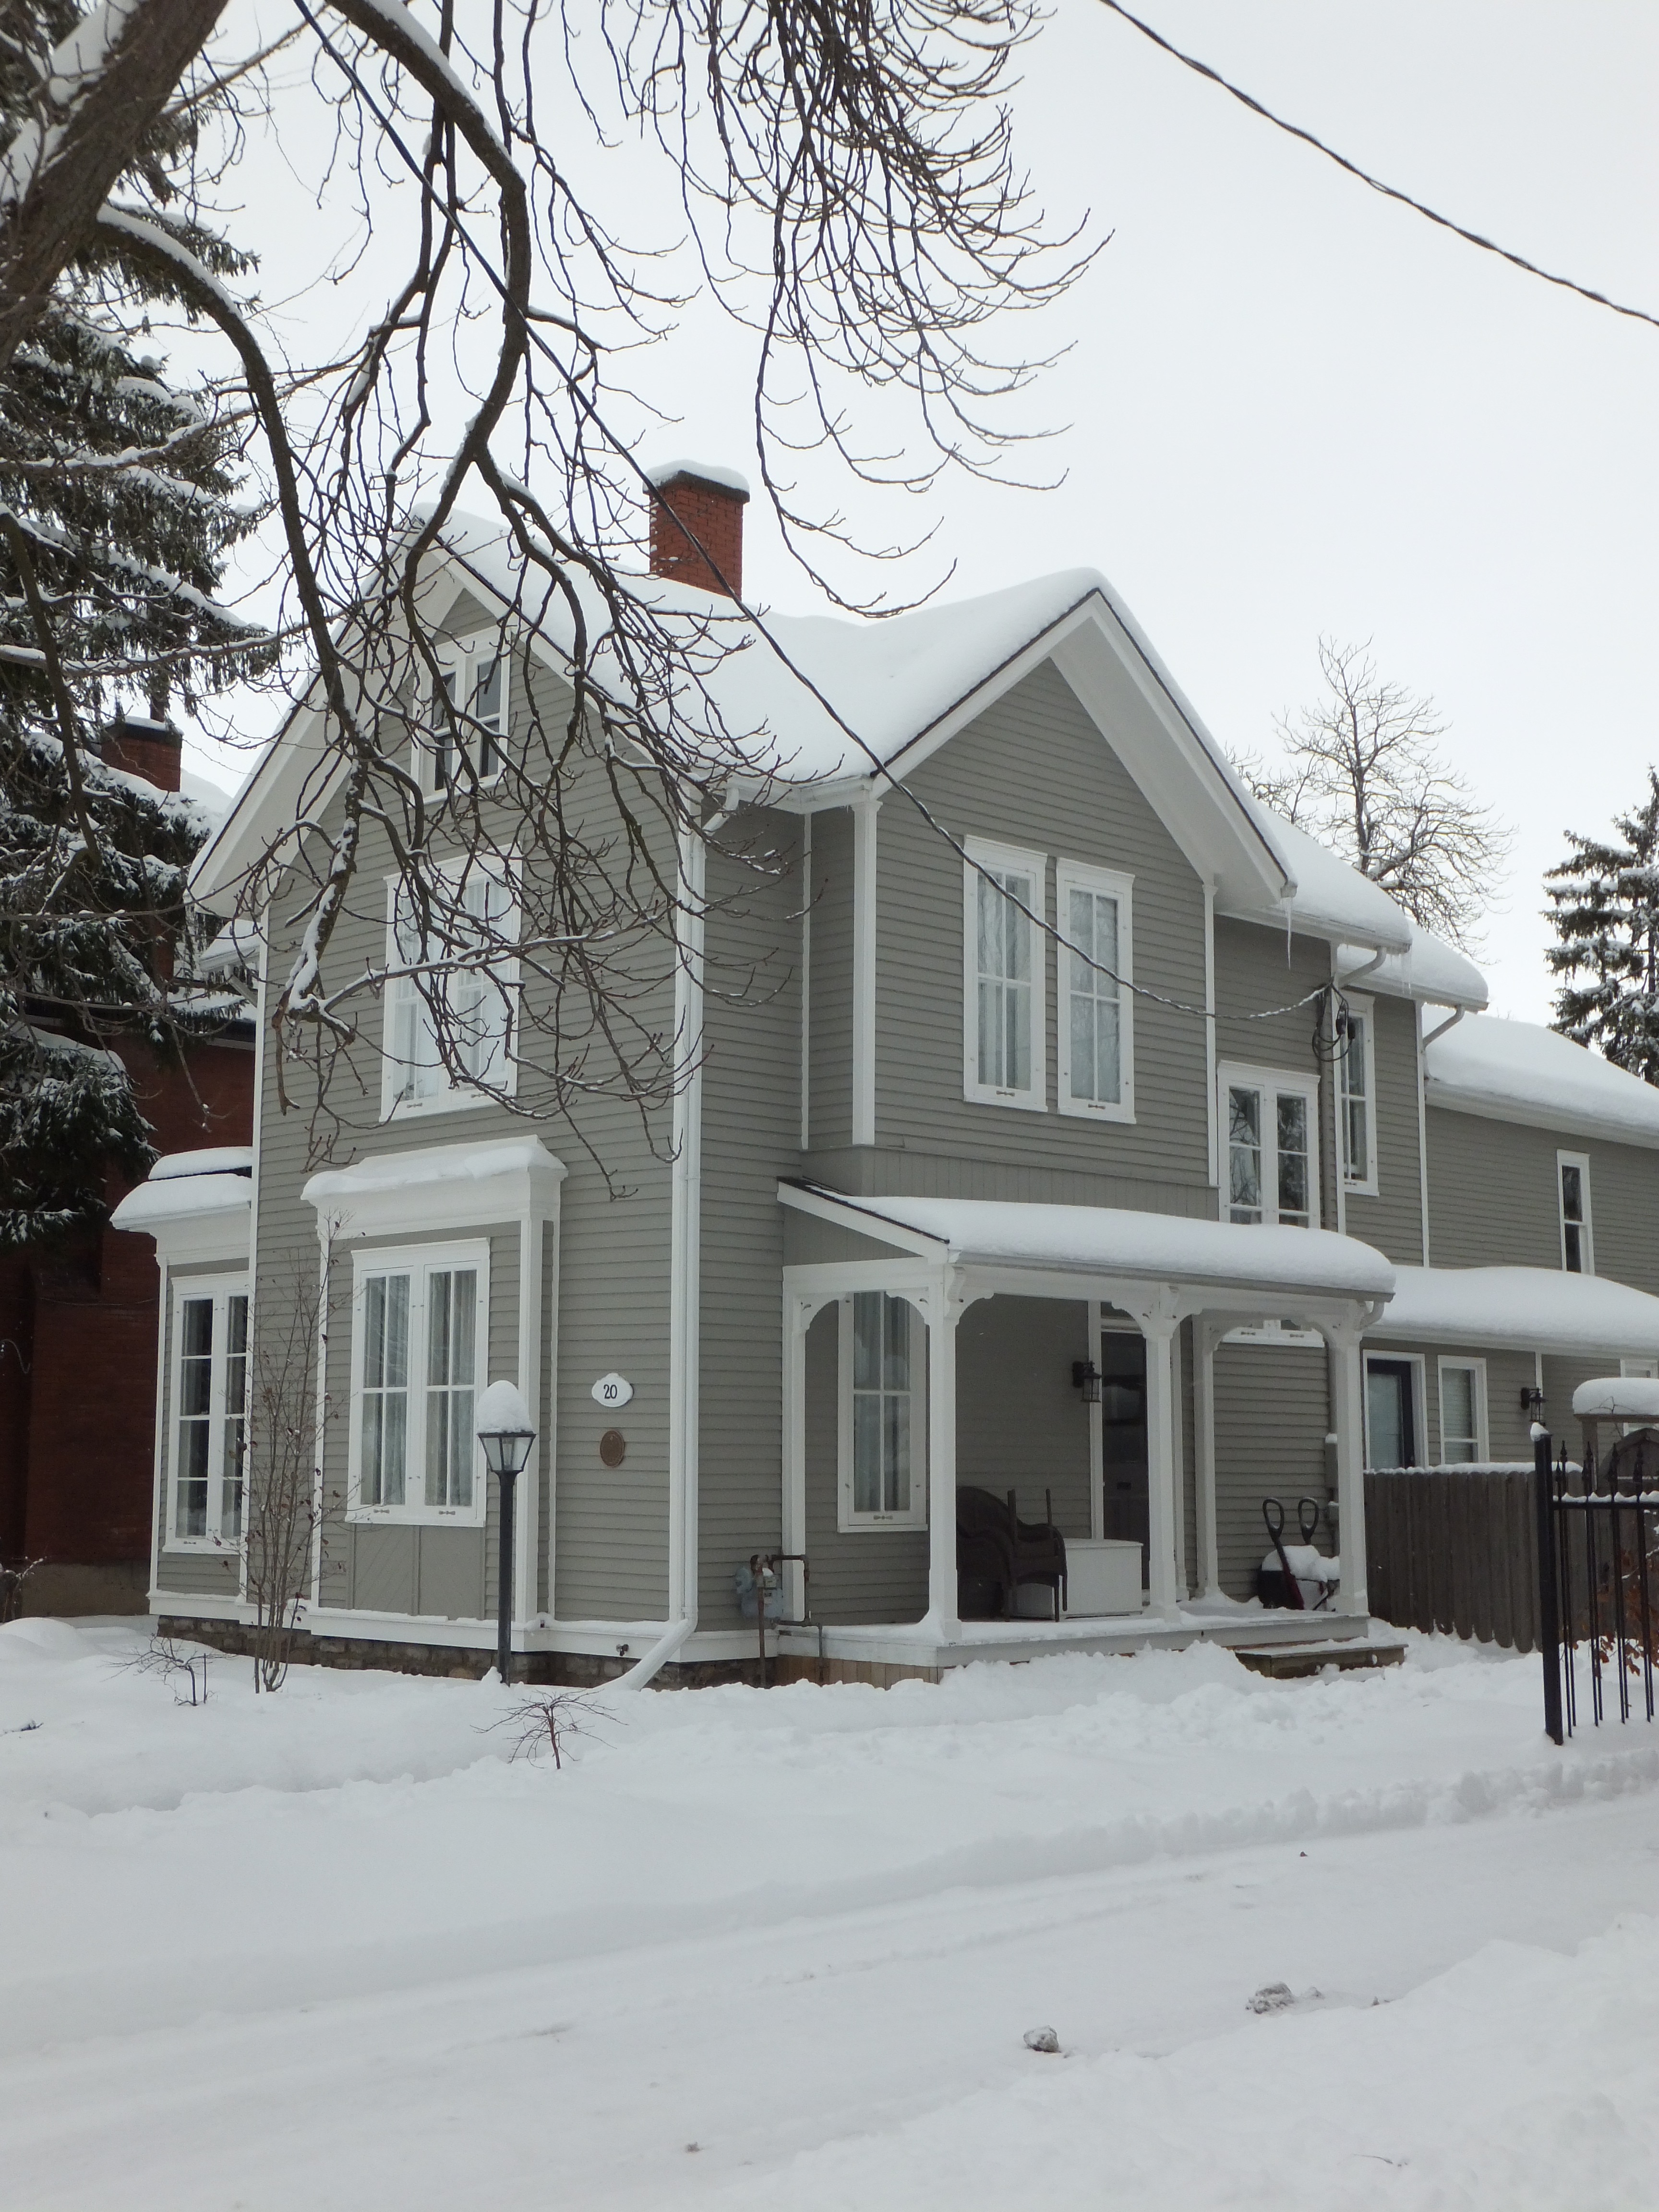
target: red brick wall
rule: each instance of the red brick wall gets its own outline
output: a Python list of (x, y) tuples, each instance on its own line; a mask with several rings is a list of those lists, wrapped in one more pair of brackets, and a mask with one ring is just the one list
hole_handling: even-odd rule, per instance
[(742, 594), (743, 508), (747, 495), (689, 477), (678, 477), (659, 488), (652, 511), (650, 572), (718, 593)]

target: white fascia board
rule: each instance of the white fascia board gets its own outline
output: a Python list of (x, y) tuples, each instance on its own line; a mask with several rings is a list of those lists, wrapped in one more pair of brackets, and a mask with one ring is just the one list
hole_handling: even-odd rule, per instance
[(1643, 1132), (1611, 1121), (1559, 1111), (1553, 1108), (1455, 1089), (1430, 1074), (1425, 1081), (1425, 1097), (1427, 1107), (1492, 1121), (1532, 1127), (1588, 1141), (1659, 1150), (1659, 1132)]
[(781, 1182), (776, 1188), (780, 1201), (798, 1210), (906, 1253), (937, 1261), (947, 1258), (949, 1248), (942, 1239), (904, 1227), (854, 1200), (810, 1186)]

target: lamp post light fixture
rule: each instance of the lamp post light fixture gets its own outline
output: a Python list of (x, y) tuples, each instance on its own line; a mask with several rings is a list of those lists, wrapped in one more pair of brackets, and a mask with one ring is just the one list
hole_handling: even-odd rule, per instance
[(503, 1686), (510, 1680), (514, 1553), (514, 1486), (527, 1461), (536, 1438), (527, 1406), (517, 1386), (500, 1380), (488, 1387), (477, 1406), (476, 1431), (489, 1468), (499, 1483), (501, 1505), (499, 1561), (497, 1666)]

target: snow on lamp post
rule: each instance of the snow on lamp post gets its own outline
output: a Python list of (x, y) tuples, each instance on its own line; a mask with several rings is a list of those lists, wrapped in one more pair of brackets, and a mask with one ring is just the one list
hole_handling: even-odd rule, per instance
[(510, 1648), (514, 1555), (514, 1488), (536, 1438), (527, 1406), (517, 1386), (503, 1380), (490, 1384), (478, 1402), (476, 1418), (477, 1434), (489, 1470), (498, 1480), (501, 1504), (497, 1655), (499, 1675), (503, 1686), (510, 1680)]

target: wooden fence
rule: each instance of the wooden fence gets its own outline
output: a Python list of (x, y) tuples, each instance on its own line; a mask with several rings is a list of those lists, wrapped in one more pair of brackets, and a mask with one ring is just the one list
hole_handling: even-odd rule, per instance
[(1368, 1471), (1364, 1478), (1369, 1596), (1372, 1614), (1397, 1626), (1456, 1633), (1525, 1651), (1537, 1650), (1540, 1638), (1537, 1567), (1537, 1524), (1533, 1470), (1526, 1466)]

